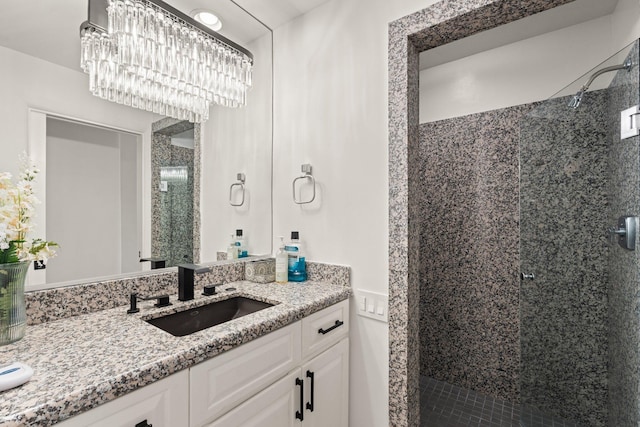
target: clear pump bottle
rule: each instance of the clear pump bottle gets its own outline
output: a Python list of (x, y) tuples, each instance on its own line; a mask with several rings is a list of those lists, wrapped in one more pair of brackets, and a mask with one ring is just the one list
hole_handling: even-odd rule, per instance
[(227, 249), (227, 260), (236, 259), (238, 258), (238, 246), (236, 246), (236, 242), (232, 233), (231, 235), (231, 240)]
[(280, 246), (276, 254), (275, 260), (276, 266), (276, 282), (282, 284), (288, 282), (288, 254), (285, 248), (284, 237), (280, 235)]

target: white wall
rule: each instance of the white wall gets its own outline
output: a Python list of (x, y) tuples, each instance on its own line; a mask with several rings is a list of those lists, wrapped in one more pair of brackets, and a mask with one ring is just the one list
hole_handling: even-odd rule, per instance
[[(435, 2), (422, 0), (333, 0), (287, 24), (274, 30), (274, 135), (274, 236), (288, 236), (291, 230), (298, 230), (306, 245), (309, 259), (350, 265), (352, 269), (352, 286), (356, 292), (360, 289), (388, 293), (388, 272), (387, 87), (388, 23)], [(356, 307), (352, 304), (352, 320), (350, 378), (350, 427), (388, 427), (388, 324), (355, 315)], [(292, 180), (299, 175), (301, 163), (311, 163), (318, 183), (318, 200), (311, 205), (297, 206), (292, 199)]]
[(424, 70), (420, 74), (420, 123), (512, 106), (546, 99), (612, 55), (611, 46), (611, 17), (604, 17), (490, 50)]
[(618, 50), (631, 43), (640, 37), (640, 2), (637, 0), (619, 0), (617, 5), (612, 15), (612, 41), (614, 50)]
[[(571, 92), (575, 92), (588, 77), (582, 75), (587, 73), (640, 36), (640, 2), (631, 0), (621, 0), (613, 14), (473, 55), (424, 70), (420, 74), (420, 123), (428, 122), (547, 99), (574, 81), (578, 80)], [(606, 87), (612, 75), (602, 77), (595, 81), (591, 88)]]
[[(436, 1), (333, 0), (274, 31), (275, 66), (274, 77), (275, 120), (274, 129), (274, 236), (287, 235), (292, 230), (299, 230), (311, 260), (341, 263), (352, 266), (352, 285), (355, 292), (363, 289), (388, 293), (388, 182), (387, 71), (388, 23), (430, 5)], [(356, 306), (352, 304), (350, 423), (351, 427), (388, 426), (388, 325), (355, 315)], [(580, 57), (591, 67), (603, 59), (597, 52), (611, 47), (611, 35), (604, 42), (599, 40), (600, 35), (586, 34), (587, 29), (611, 30), (608, 22), (593, 22), (568, 37), (567, 43), (554, 37), (546, 47), (536, 43), (527, 54), (525, 65), (531, 69), (527, 86), (547, 85), (551, 94), (562, 87), (562, 82), (546, 77), (548, 68), (576, 77), (587, 71)], [(319, 200), (311, 205), (297, 206), (292, 202), (291, 181), (300, 174), (301, 163), (312, 163), (318, 184)], [(490, 75), (496, 73), (494, 61), (485, 57), (467, 66)], [(501, 87), (488, 96), (478, 97), (475, 108), (491, 109), (490, 100), (506, 91)], [(430, 101), (444, 106), (452, 96), (450, 89), (429, 94)], [(554, 58), (548, 50), (557, 50), (555, 57), (569, 58), (568, 63), (544, 63)], [(465, 109), (446, 108), (456, 115), (466, 114)], [(472, 89), (477, 92), (485, 83), (476, 82)], [(506, 76), (496, 74), (496, 80), (504, 80)]]
[[(254, 54), (253, 86), (248, 95), (247, 105), (243, 108), (233, 109), (216, 106), (212, 107), (209, 121), (202, 127), (202, 175), (203, 189), (201, 193), (202, 231), (201, 256), (203, 260), (216, 260), (216, 251), (225, 251), (230, 241), (230, 235), (237, 229), (242, 229), (251, 254), (269, 254), (271, 250), (271, 209), (272, 89), (272, 58), (271, 33), (245, 46)], [(230, 185), (236, 181), (237, 173), (245, 173), (246, 179), (245, 204), (239, 208), (231, 206), (229, 200)], [(239, 203), (241, 194), (235, 193), (234, 203)]]

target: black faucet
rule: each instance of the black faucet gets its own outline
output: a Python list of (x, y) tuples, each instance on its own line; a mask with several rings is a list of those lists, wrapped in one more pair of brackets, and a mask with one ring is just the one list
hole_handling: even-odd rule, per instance
[(150, 257), (148, 258), (142, 258), (141, 257), (140, 262), (151, 262), (151, 269), (158, 269), (165, 268), (166, 266), (166, 259), (162, 258), (154, 257)]
[(126, 312), (129, 314), (137, 313), (140, 311), (137, 307), (137, 301), (145, 301), (155, 299), (158, 301), (153, 305), (156, 307), (162, 307), (171, 306), (170, 300), (168, 295), (163, 295), (148, 297), (141, 297), (135, 293), (130, 293), (130, 309)]
[(178, 266), (178, 278), (179, 292), (178, 299), (181, 301), (186, 301), (194, 299), (194, 275), (212, 271), (212, 267), (203, 266), (192, 264), (182, 264)]

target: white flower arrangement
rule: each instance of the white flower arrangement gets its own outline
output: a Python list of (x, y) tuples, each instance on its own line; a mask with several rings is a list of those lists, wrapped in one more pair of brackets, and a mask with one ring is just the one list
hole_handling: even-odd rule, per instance
[(34, 213), (34, 206), (39, 203), (34, 193), (33, 186), (38, 170), (24, 154), (21, 158), (22, 171), (20, 174), (18, 183), (13, 185), (11, 173), (5, 172), (0, 172), (0, 264), (13, 263), (23, 261), (46, 261), (55, 255), (56, 243), (39, 239), (27, 240), (27, 236), (33, 227), (32, 220)]

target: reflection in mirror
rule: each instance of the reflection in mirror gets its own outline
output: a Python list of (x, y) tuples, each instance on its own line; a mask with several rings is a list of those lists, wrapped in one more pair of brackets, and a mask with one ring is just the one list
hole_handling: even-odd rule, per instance
[(48, 264), (46, 271), (47, 282), (62, 282), (139, 270), (138, 251), (141, 246), (141, 225), (138, 221), (141, 202), (138, 168), (141, 146), (139, 137), (131, 134), (75, 122), (48, 117), (46, 121), (46, 231), (60, 246), (56, 260)]
[(200, 233), (199, 202), (199, 186), (195, 186), (193, 182), (199, 179), (199, 164), (194, 161), (200, 154), (200, 124), (166, 118), (153, 124), (151, 151), (152, 178), (151, 185), (152, 202), (151, 233), (151, 250), (153, 262), (164, 261), (164, 267), (172, 267), (184, 263), (199, 263), (199, 237)]
[[(163, 116), (105, 101), (89, 93), (89, 77), (80, 69), (80, 23), (87, 19), (87, 0), (60, 0), (55, 2), (24, 0), (5, 4), (0, 15), (0, 125), (3, 129), (2, 156), (0, 156), (0, 171), (18, 173), (18, 158), (25, 150), (41, 169), (35, 193), (42, 202), (37, 208), (33, 234), (44, 237), (58, 233), (49, 225), (56, 215), (68, 221), (57, 240), (61, 243), (60, 256), (48, 262), (46, 270), (30, 271), (26, 290), (55, 287), (56, 285), (85, 282), (114, 274), (130, 275), (152, 269), (151, 262), (139, 262), (141, 258), (167, 258), (167, 266), (189, 259), (200, 264), (216, 261), (216, 252), (225, 250), (231, 233), (243, 228), (251, 254), (271, 254), (272, 31), (230, 0), (173, 0), (168, 3), (187, 14), (196, 9), (213, 9), (225, 24), (219, 33), (251, 51), (254, 56), (253, 88), (248, 92), (247, 106), (238, 110), (213, 105), (208, 121), (195, 127), (192, 171), (187, 165), (177, 161), (178, 155), (163, 165), (166, 180), (160, 179), (163, 170), (152, 165), (153, 123), (163, 120)], [(85, 138), (85, 145), (66, 153), (66, 165), (48, 165), (47, 134), (55, 131), (60, 121), (74, 122), (77, 127), (116, 131), (122, 141), (120, 149), (125, 150), (125, 139), (131, 139), (130, 154), (116, 154), (115, 143), (110, 146), (98, 137)], [(92, 191), (48, 182), (49, 169), (65, 168), (73, 185), (89, 183), (93, 175), (103, 177)], [(246, 174), (246, 202), (241, 208), (229, 205), (229, 185), (235, 181), (237, 172)], [(187, 184), (193, 182), (193, 197), (169, 195), (181, 184), (172, 180), (181, 174), (180, 170), (166, 168), (187, 166)], [(88, 147), (108, 151), (99, 164), (81, 154)], [(106, 219), (120, 218), (120, 228), (107, 232)], [(108, 187), (119, 183), (126, 192), (116, 197)], [(168, 237), (159, 231), (174, 230), (177, 223), (186, 227)], [(132, 217), (119, 211), (127, 203), (135, 208)], [(113, 269), (104, 269), (99, 265), (109, 259)], [(174, 135), (172, 147), (179, 147), (179, 135)], [(166, 181), (167, 193), (161, 191), (161, 181)], [(121, 170), (126, 162), (135, 169)], [(79, 212), (81, 219), (71, 220)]]

